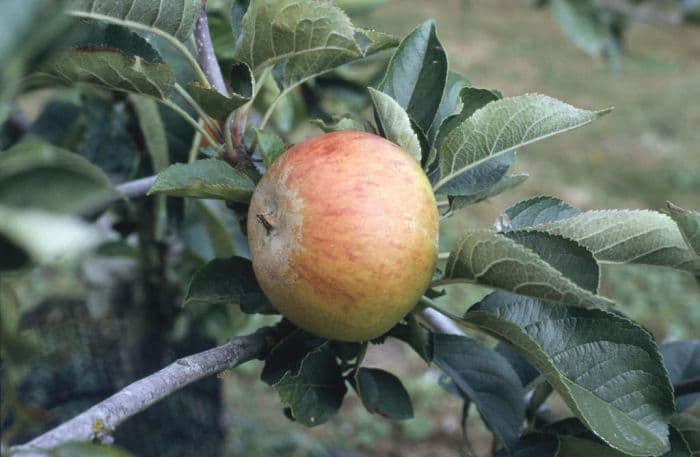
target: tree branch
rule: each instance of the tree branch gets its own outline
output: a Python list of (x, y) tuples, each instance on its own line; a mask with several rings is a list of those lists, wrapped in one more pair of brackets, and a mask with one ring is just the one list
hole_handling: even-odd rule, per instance
[(155, 182), (157, 176), (149, 176), (139, 179), (125, 182), (117, 185), (116, 189), (127, 197), (130, 198), (135, 198), (140, 197), (146, 195), (148, 191), (152, 186)]
[(73, 418), (27, 443), (10, 449), (10, 455), (25, 457), (47, 455), (46, 450), (70, 441), (98, 441), (107, 443), (111, 441), (111, 434), (121, 423), (185, 386), (202, 378), (236, 366), (253, 359), (262, 357), (266, 346), (265, 336), (268, 329), (261, 329), (254, 333), (246, 336), (235, 337), (223, 345), (179, 359), (154, 374), (130, 384), (115, 394)]
[(460, 327), (457, 325), (450, 319), (431, 308), (425, 308), (420, 314), (423, 319), (435, 330), (440, 333), (456, 335), (462, 335), (464, 334)]
[(221, 69), (215, 54), (208, 24), (207, 11), (207, 4), (206, 0), (202, 0), (201, 5), (200, 13), (196, 22), (193, 34), (195, 39), (199, 63), (207, 78), (212, 87), (224, 96), (228, 96), (228, 92), (224, 80)]
[(674, 385), (674, 395), (677, 397), (684, 395), (696, 393), (700, 393), (700, 377), (696, 377), (685, 381), (678, 384)]

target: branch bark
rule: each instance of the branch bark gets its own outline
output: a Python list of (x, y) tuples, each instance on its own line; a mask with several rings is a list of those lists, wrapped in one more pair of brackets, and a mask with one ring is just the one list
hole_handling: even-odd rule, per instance
[(207, 4), (206, 0), (202, 0), (201, 5), (200, 13), (196, 22), (193, 34), (195, 39), (199, 63), (207, 78), (212, 87), (224, 96), (228, 96), (228, 93), (221, 69), (215, 54), (208, 24), (207, 12), (206, 8)]
[(266, 328), (249, 335), (237, 337), (220, 346), (179, 359), (154, 374), (130, 384), (115, 394), (64, 423), (23, 445), (10, 448), (10, 455), (20, 457), (46, 456), (47, 450), (70, 441), (98, 441), (106, 443), (111, 442), (111, 434), (121, 423), (178, 390), (200, 379), (263, 356), (266, 346)]

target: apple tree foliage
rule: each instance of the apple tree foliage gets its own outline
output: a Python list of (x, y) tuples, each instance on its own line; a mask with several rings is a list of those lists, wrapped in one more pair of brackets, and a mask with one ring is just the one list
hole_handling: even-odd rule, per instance
[(687, 23), (696, 25), (700, 23), (700, 0), (694, 0), (625, 0), (619, 1), (597, 0), (527, 0), (532, 6), (549, 9), (553, 18), (572, 42), (580, 49), (591, 56), (604, 56), (615, 64), (624, 46), (625, 34), (629, 23), (635, 21), (670, 24)]
[[(236, 313), (272, 315), (276, 313), (257, 285), (241, 228), (252, 193), (264, 170), (287, 148), (291, 132), (314, 124), (324, 131), (366, 130), (395, 142), (422, 164), (433, 187), (443, 219), (523, 183), (528, 175), (512, 172), (519, 148), (591, 123), (610, 111), (581, 109), (541, 93), (505, 97), (495, 89), (475, 87), (466, 77), (452, 70), (433, 21), (426, 21), (400, 40), (382, 32), (357, 28), (338, 6), (323, 0), (209, 1), (209, 26), (226, 85), (224, 93), (213, 88), (195, 58), (191, 37), (200, 8), (200, 0), (23, 1), (11, 21), (4, 16), (0, 55), (0, 120), (3, 124), (0, 160), (0, 266), (5, 276), (90, 255), (135, 256), (141, 263), (156, 261), (135, 252), (158, 250), (160, 262), (172, 273), (164, 287), (176, 288), (177, 305), (213, 312), (204, 331), (219, 338), (232, 336)], [(463, 423), (472, 405), (495, 438), (495, 456), (691, 456), (700, 453), (698, 420), (682, 413), (697, 399), (700, 373), (700, 342), (683, 341), (657, 345), (649, 332), (599, 292), (601, 263), (661, 265), (700, 278), (700, 213), (670, 205), (664, 210), (580, 210), (553, 196), (541, 196), (506, 207), (493, 226), (465, 231), (442, 260), (424, 300), (386, 335), (368, 344), (381, 344), (388, 338), (401, 340), (444, 373), (442, 384), (463, 406)], [(369, 412), (397, 421), (418, 415), (400, 379), (385, 370), (361, 366), (367, 345), (318, 339), (282, 319), (272, 327), (261, 379), (277, 391), (287, 417), (307, 426), (320, 425), (336, 414), (345, 396), (354, 391)], [(462, 303), (459, 315), (441, 308), (441, 295), (455, 282), (489, 287), (494, 291), (476, 304)], [(496, 339), (495, 347), (468, 336), (440, 333), (421, 318), (425, 307), (437, 309), (463, 327)], [(14, 102), (20, 95), (42, 88), (54, 91), (35, 122), (23, 123)], [(5, 348), (32, 346), (21, 334), (3, 295), (3, 363), (18, 363)], [(556, 417), (543, 404), (555, 391), (571, 410), (571, 417)], [(147, 197), (130, 193), (128, 184), (157, 174)], [(561, 17), (574, 2), (552, 0), (552, 8)], [(81, 444), (63, 452), (80, 453)], [(99, 452), (85, 444), (85, 455)]]

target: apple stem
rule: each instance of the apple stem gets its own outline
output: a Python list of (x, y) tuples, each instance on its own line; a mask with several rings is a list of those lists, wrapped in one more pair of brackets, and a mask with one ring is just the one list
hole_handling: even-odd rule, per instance
[(264, 226), (266, 230), (268, 235), (273, 231), (274, 227), (270, 222), (265, 216), (267, 215), (260, 213), (256, 215), (257, 220)]

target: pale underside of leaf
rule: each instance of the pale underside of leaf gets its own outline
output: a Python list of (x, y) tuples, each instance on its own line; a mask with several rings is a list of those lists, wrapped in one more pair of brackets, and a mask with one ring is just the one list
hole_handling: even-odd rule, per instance
[(200, 9), (200, 0), (194, 0), (75, 0), (72, 6), (72, 14), (80, 16), (89, 15), (97, 15), (114, 19), (113, 24), (120, 20), (139, 23), (165, 32), (182, 41), (188, 38), (192, 31)]
[(493, 157), (537, 141), (590, 123), (606, 112), (596, 112), (579, 109), (547, 96), (535, 94), (530, 94), (493, 101), (475, 112), (458, 127), (453, 129), (446, 135), (439, 148), (440, 164), (440, 179), (433, 185), (436, 192), (451, 195), (460, 195), (459, 178), (474, 167)]
[(468, 233), (451, 252), (446, 266), (444, 278), (447, 282), (471, 281), (488, 286), (550, 301), (585, 307), (605, 307), (614, 304), (608, 299), (590, 292), (577, 285), (531, 250), (504, 236), (492, 231), (481, 230)]
[(175, 73), (170, 67), (164, 64), (148, 62), (137, 56), (131, 57), (124, 54), (115, 49), (101, 48), (78, 48), (59, 52), (52, 60), (33, 76), (37, 80), (45, 79), (68, 85), (76, 83), (84, 83), (93, 84), (111, 90), (147, 95), (159, 99), (165, 99), (172, 90), (175, 84)]
[(380, 126), (386, 138), (400, 146), (406, 152), (420, 163), (421, 159), (421, 148), (420, 143), (416, 134), (412, 129), (409, 117), (402, 107), (390, 96), (370, 87), (368, 89), (378, 115)]
[(652, 338), (642, 327), (627, 319), (602, 310), (590, 310), (540, 302), (529, 298), (500, 293), (495, 293), (465, 313), (466, 320), (511, 343), (532, 363), (559, 392), (572, 410), (589, 428), (608, 444), (631, 455), (659, 455), (668, 449), (668, 420), (673, 411), (673, 398), (670, 383)]
[(319, 73), (361, 56), (361, 52), (354, 38), (354, 29), (350, 21), (344, 13), (329, 2), (314, 0), (286, 0), (280, 1), (262, 0), (251, 4), (243, 19), (243, 31), (238, 40), (236, 47), (236, 57), (246, 63), (256, 72), (267, 66), (284, 63), (284, 81), (298, 79), (300, 74)]
[(676, 224), (669, 216), (657, 212), (644, 210), (604, 210), (602, 211), (588, 211), (576, 216), (552, 223), (540, 225), (537, 229), (575, 240), (592, 251), (598, 261), (614, 263), (634, 263), (664, 266), (689, 271), (697, 274), (700, 270), (700, 259), (690, 250)]

